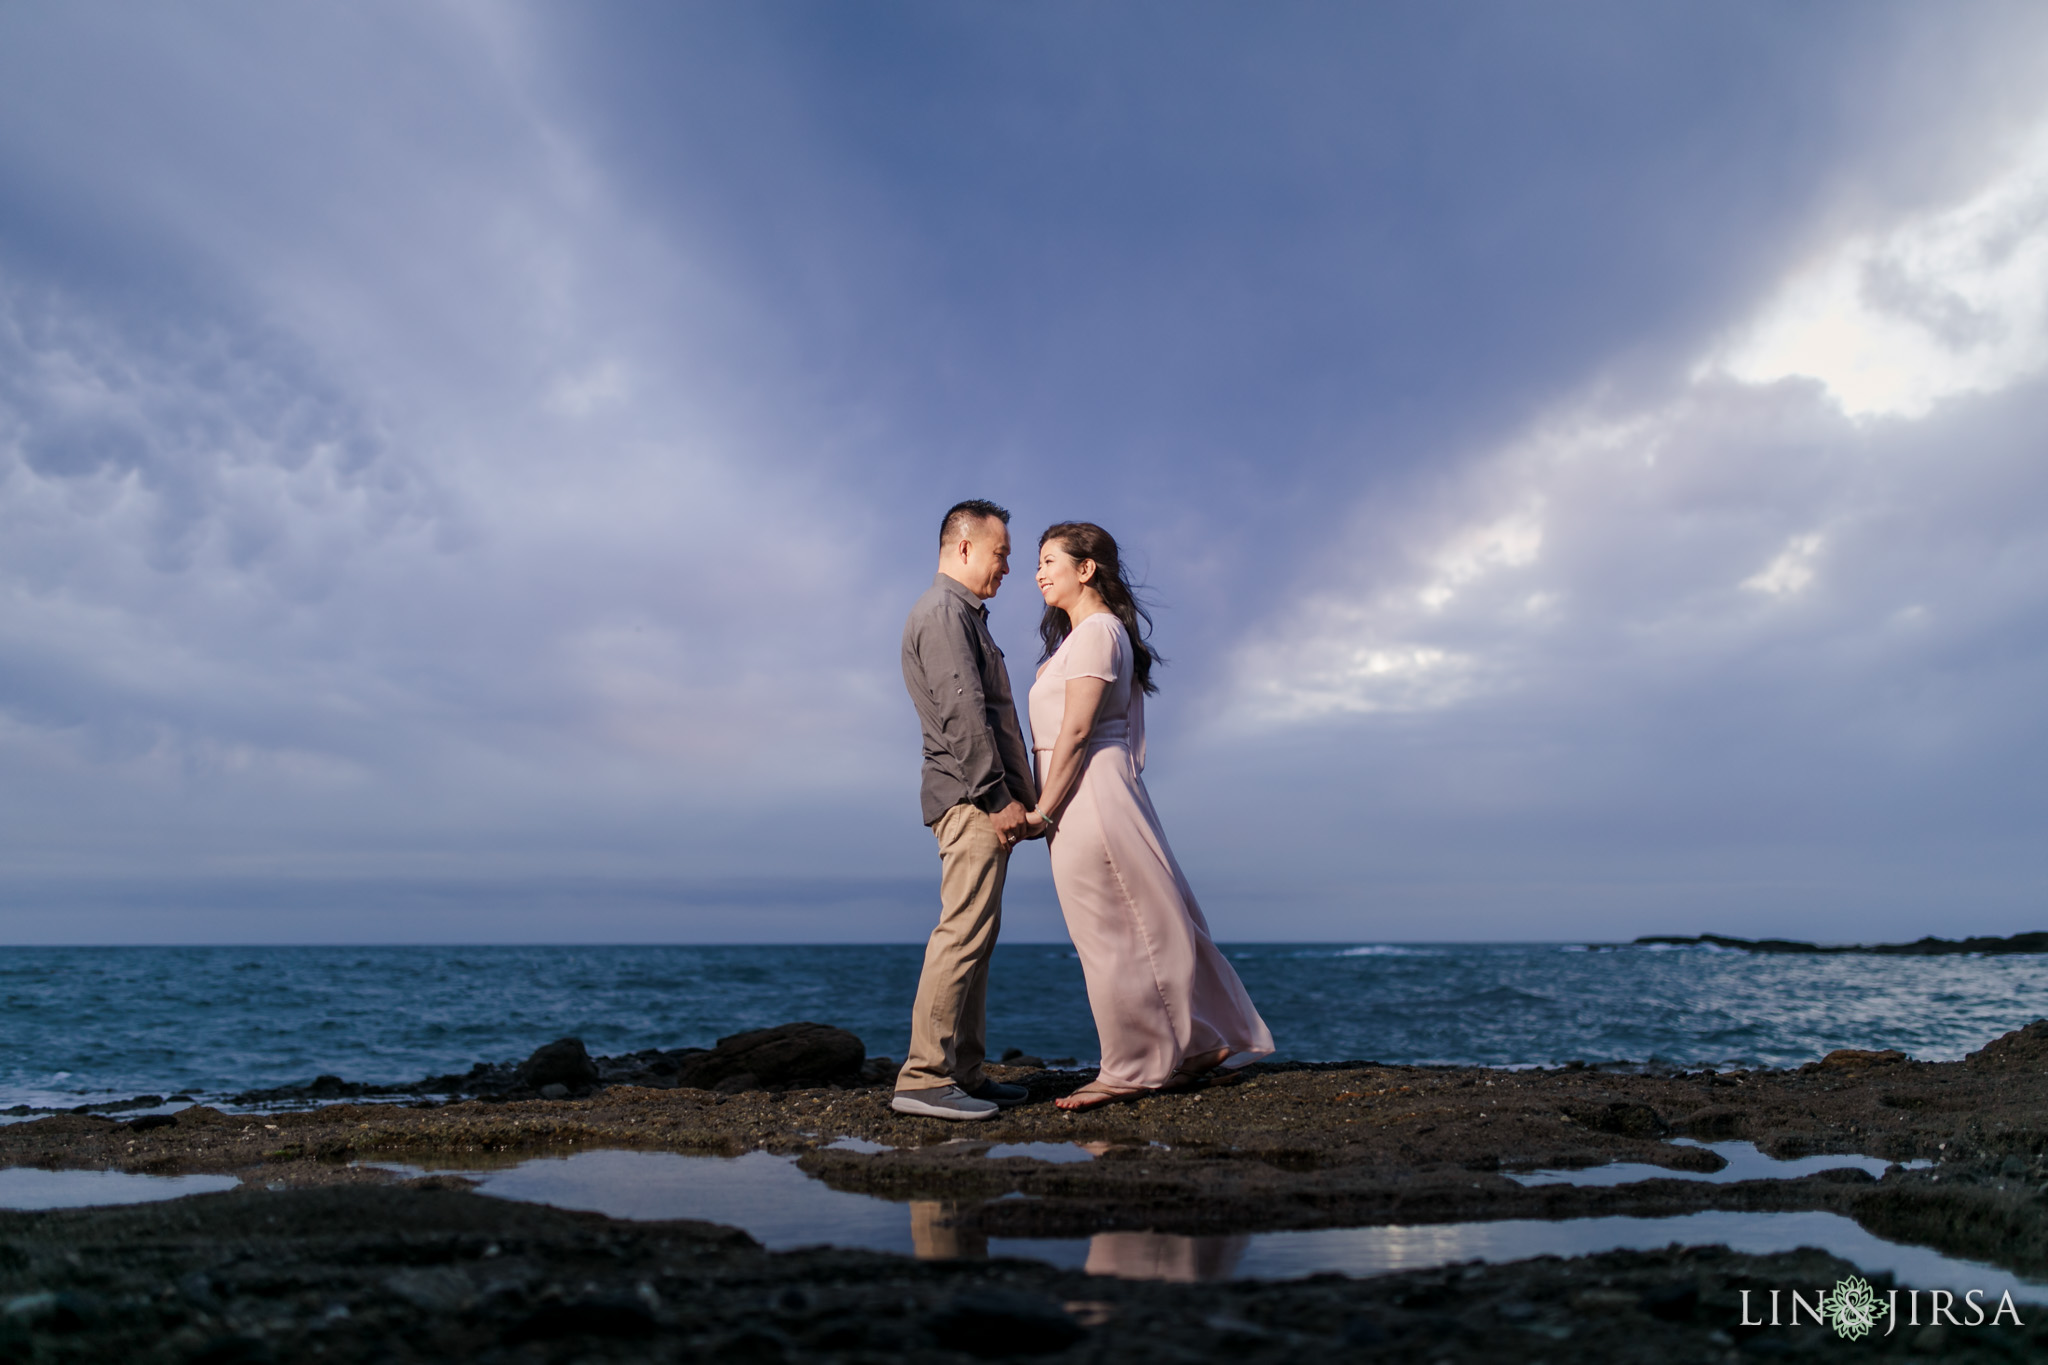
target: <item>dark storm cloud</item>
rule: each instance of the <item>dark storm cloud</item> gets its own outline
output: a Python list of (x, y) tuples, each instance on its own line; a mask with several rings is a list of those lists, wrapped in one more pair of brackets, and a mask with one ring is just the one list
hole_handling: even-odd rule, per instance
[[(1819, 935), (1864, 891), (1939, 885), (1964, 848), (1986, 929), (2040, 879), (2010, 836), (2040, 805), (2022, 779), (2043, 738), (2028, 706), (2041, 638), (2034, 286), (2023, 268), (2043, 225), (2010, 188), (2000, 236), (1940, 217), (2024, 176), (2042, 25), (2026, 7), (1610, 6), (743, 7), (11, 8), (0, 15), (0, 718), (16, 905), (96, 905), (87, 935), (320, 937), (321, 904), (416, 906), (360, 933), (469, 937), (912, 937), (926, 912), (901, 890), (930, 857), (914, 818), (914, 734), (894, 671), (899, 613), (927, 575), (936, 513), (960, 495), (1009, 502), (1019, 534), (1079, 514), (1115, 528), (1159, 589), (1169, 672), (1153, 773), (1223, 932), (1546, 937), (1740, 905)], [(1904, 329), (1881, 354), (1827, 351), (1842, 297)], [(997, 629), (1021, 666), (1034, 611), (1026, 572), (996, 602)], [(247, 917), (271, 887), (288, 926)]]

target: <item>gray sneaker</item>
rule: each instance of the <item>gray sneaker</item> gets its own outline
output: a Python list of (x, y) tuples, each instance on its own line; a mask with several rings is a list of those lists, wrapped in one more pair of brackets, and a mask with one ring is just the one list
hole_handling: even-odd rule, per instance
[(890, 1108), (899, 1113), (950, 1120), (978, 1120), (990, 1118), (998, 1112), (998, 1105), (990, 1101), (971, 1097), (955, 1084), (941, 1087), (894, 1092)]
[(1001, 1108), (1009, 1108), (1023, 1103), (1029, 1099), (1029, 1090), (1023, 1086), (985, 1079), (982, 1083), (967, 1093), (972, 1099), (990, 1102)]

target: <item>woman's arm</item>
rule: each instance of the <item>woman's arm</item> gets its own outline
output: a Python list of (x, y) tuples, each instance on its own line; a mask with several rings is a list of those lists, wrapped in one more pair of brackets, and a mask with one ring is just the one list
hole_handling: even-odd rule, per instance
[(1108, 693), (1110, 683), (1102, 678), (1084, 676), (1070, 679), (1065, 683), (1063, 720), (1041, 784), (1038, 810), (1056, 818), (1078, 783), (1088, 738), (1093, 729), (1097, 713)]

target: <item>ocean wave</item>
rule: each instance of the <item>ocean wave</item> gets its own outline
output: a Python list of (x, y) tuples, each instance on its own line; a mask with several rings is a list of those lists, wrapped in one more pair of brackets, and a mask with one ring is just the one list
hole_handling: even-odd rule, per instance
[[(8, 950), (0, 995), (0, 1110), (18, 1103), (65, 1109), (106, 1096), (217, 1094), (303, 1083), (324, 1072), (367, 1084), (396, 1083), (519, 1058), (554, 1038), (575, 1034), (596, 1054), (709, 1044), (720, 1036), (806, 1017), (852, 1030), (874, 1055), (902, 1056), (924, 948), (910, 944), (829, 948), (628, 946), (544, 951), (517, 948)], [(1923, 959), (1770, 957), (1725, 950), (1626, 952), (1632, 945), (1255, 943), (1223, 947), (1290, 1059), (1531, 1063), (1539, 1059), (1671, 1058), (1674, 1064), (1799, 1065), (1838, 1047), (1897, 1047), (1919, 1058), (1953, 1059), (2048, 1012), (2048, 958)], [(990, 978), (989, 1041), (1039, 1057), (1093, 1057), (1100, 1047), (1081, 972), (1070, 944), (1001, 944)], [(234, 970), (253, 957), (269, 964), (268, 974)]]
[(1325, 953), (1302, 953), (1295, 956), (1327, 956), (1343, 958), (1386, 956), (1395, 957), (1431, 957), (1444, 956), (1440, 950), (1424, 949), (1388, 944), (1358, 946)]

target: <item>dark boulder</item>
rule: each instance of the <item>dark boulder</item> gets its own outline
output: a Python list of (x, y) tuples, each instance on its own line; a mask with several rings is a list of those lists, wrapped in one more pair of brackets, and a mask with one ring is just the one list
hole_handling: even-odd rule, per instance
[(1088, 1332), (1050, 1300), (1003, 1291), (985, 1291), (960, 1295), (937, 1312), (926, 1322), (933, 1339), (940, 1347), (984, 1358), (1048, 1354), (1064, 1350), (1086, 1338)]
[(635, 1339), (653, 1336), (660, 1330), (657, 1318), (644, 1303), (626, 1296), (593, 1296), (544, 1305), (502, 1333), (504, 1342), (511, 1345), (576, 1337)]
[(1600, 1106), (1568, 1106), (1562, 1111), (1571, 1119), (1594, 1131), (1616, 1135), (1640, 1138), (1662, 1137), (1669, 1129), (1653, 1108), (1646, 1104), (1633, 1101), (1619, 1101)]
[(2003, 1035), (1965, 1058), (1965, 1064), (1973, 1070), (2031, 1069), (2048, 1065), (2048, 1020), (2036, 1020), (2023, 1028)]
[(721, 1082), (750, 1074), (758, 1086), (854, 1081), (859, 1077), (865, 1057), (865, 1046), (856, 1035), (835, 1027), (809, 1022), (797, 1022), (720, 1038), (712, 1051), (691, 1054), (679, 1059), (677, 1080), (680, 1085), (705, 1089), (718, 1088)]
[(1739, 1137), (1746, 1121), (1746, 1115), (1743, 1111), (1727, 1106), (1714, 1105), (1703, 1108), (1689, 1115), (1676, 1126), (1691, 1138), (1704, 1140), (1725, 1139)]
[(569, 1037), (561, 1039), (536, 1049), (518, 1069), (517, 1076), (519, 1083), (536, 1091), (548, 1085), (562, 1085), (570, 1091), (594, 1084), (599, 1078), (599, 1070), (580, 1038)]

